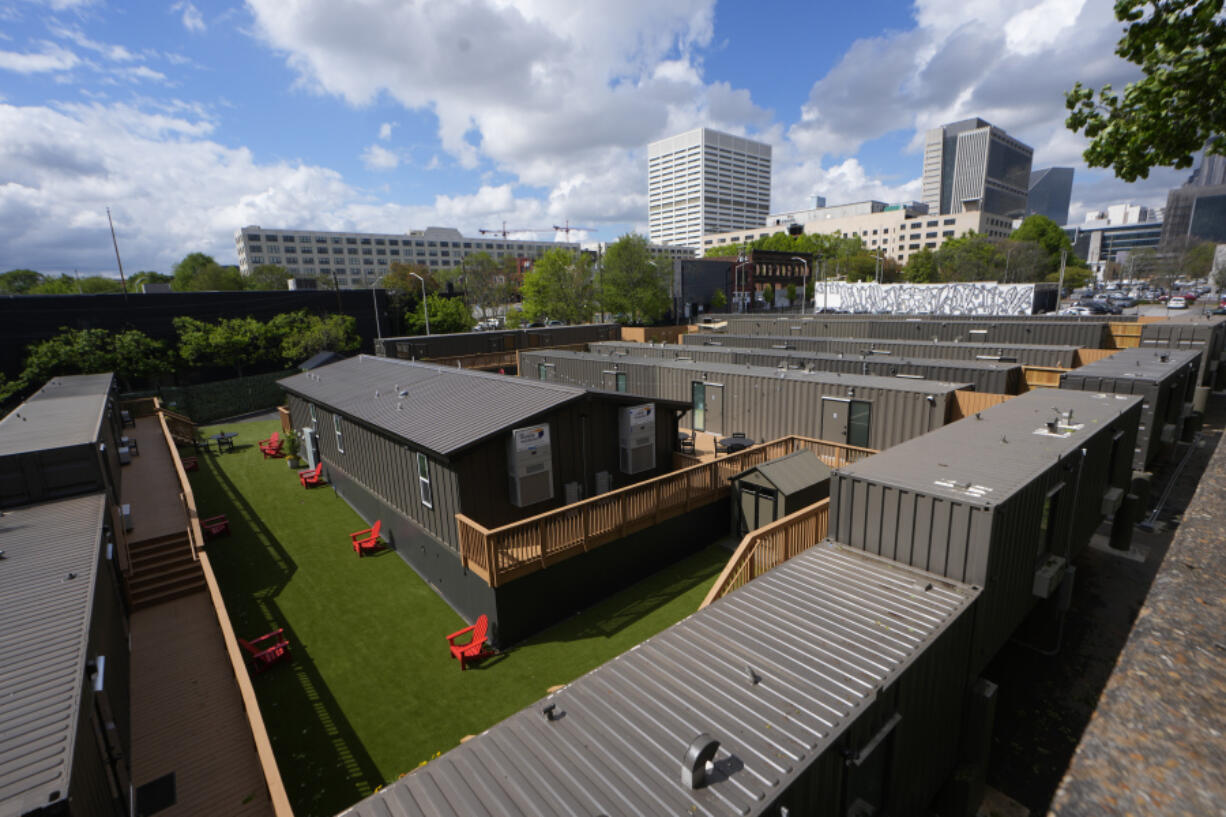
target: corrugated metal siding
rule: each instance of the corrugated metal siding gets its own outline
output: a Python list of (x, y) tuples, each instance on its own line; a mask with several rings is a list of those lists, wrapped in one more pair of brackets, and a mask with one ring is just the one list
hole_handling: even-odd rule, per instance
[[(985, 588), (976, 625), (976, 667), (981, 667), (1005, 641), (1031, 608), (1033, 576), (1039, 562), (1039, 531), (1046, 494), (1059, 483), (1065, 484), (1058, 504), (1052, 553), (1073, 558), (1085, 547), (1102, 518), (1102, 499), (1109, 487), (1129, 488), (1129, 462), (1140, 414), (1140, 399), (1076, 392), (1031, 392), (920, 438), (834, 472), (831, 481), (830, 529), (834, 537), (854, 547)], [(1062, 437), (1036, 433), (1053, 414), (1052, 406), (1072, 410), (1080, 429)], [(1112, 464), (1113, 437), (1119, 431), (1121, 453)]]
[(1188, 382), (1196, 382), (1203, 355), (1201, 351), (1173, 349), (1163, 351), (1137, 349), (1119, 351), (1114, 355), (1061, 375), (1060, 389), (1140, 395), (1144, 398), (1132, 466), (1142, 472), (1164, 448), (1160, 435), (1165, 424), (1179, 424), (1186, 404), (1190, 401)]
[[(958, 730), (951, 695), (961, 695), (965, 677), (965, 630), (977, 590), (827, 543), (811, 549), (410, 774), (344, 812), (352, 817), (407, 817), (411, 815), (654, 815), (665, 814), (762, 815), (785, 805), (806, 814), (842, 814), (850, 804), (855, 772), (845, 765), (840, 750), (859, 751), (896, 712), (903, 718), (878, 751), (888, 752), (885, 779), (874, 781), (886, 799), (876, 804), (897, 814), (920, 813), (951, 766)], [(680, 782), (681, 760), (689, 741), (703, 731), (721, 742), (710, 783), (693, 791)], [(922, 732), (924, 706), (955, 720), (935, 732)], [(556, 720), (542, 716), (543, 704), (553, 704)]]
[(621, 356), (670, 360), (687, 359), (698, 361), (805, 369), (884, 377), (917, 376), (923, 379), (972, 383), (976, 391), (1003, 394), (1018, 394), (1024, 381), (1021, 365), (987, 361), (864, 355), (848, 353), (831, 353), (674, 344), (650, 344), (622, 342), (606, 342), (589, 345), (590, 352), (615, 358)]
[(98, 563), (106, 508), (105, 495), (97, 494), (7, 511), (0, 521), (0, 540), (6, 553), (0, 577), (0, 682), (5, 694), (0, 700), (0, 771), (0, 812), (24, 814), (49, 804), (55, 791), (61, 799), (68, 794), (78, 730), (88, 726), (88, 713), (81, 710)]
[(779, 336), (762, 336), (700, 333), (682, 336), (683, 345), (718, 344), (727, 347), (762, 348), (780, 348), (827, 353), (869, 354), (882, 353), (908, 357), (967, 360), (983, 358), (1002, 358), (1024, 365), (1069, 368), (1076, 367), (1078, 347), (990, 343), (956, 343), (937, 341), (903, 341), (884, 339), (857, 339), (822, 337)]
[[(891, 319), (865, 318), (841, 318), (831, 319), (826, 316), (813, 316), (789, 320), (738, 318), (728, 320), (726, 330), (729, 334), (772, 334), (820, 337), (869, 338), (904, 340), (928, 340), (1016, 344), (1065, 345), (1090, 348), (1107, 348), (1110, 335), (1107, 321), (1089, 322), (1046, 320), (998, 321), (992, 318), (947, 320), (942, 317)], [(786, 325), (787, 331), (776, 331)]]
[(1226, 318), (1216, 316), (1207, 319), (1171, 320), (1146, 324), (1142, 328), (1140, 343), (1142, 348), (1189, 349), (1203, 351), (1199, 374), (1199, 382), (1201, 386), (1217, 388), (1221, 385), (1218, 380), (1223, 369), (1222, 362), (1226, 357)]
[[(521, 354), (521, 376), (535, 378), (538, 364), (545, 364), (552, 382), (598, 387), (613, 369), (626, 372), (628, 391), (646, 397), (689, 401), (694, 381), (723, 385), (722, 389), (706, 388), (708, 404), (705, 430), (723, 435), (741, 431), (762, 442), (795, 433), (827, 440), (822, 433), (822, 397), (847, 398), (850, 389), (855, 399), (872, 402), (868, 447), (883, 449), (943, 425), (954, 390), (965, 386), (944, 382), (822, 373), (785, 372), (759, 367), (622, 358), (612, 359), (591, 353), (541, 351)], [(692, 425), (692, 411), (684, 421)]]
[(376, 351), (379, 356), (416, 360), (511, 351), (534, 348), (577, 344), (618, 339), (620, 335), (620, 327), (615, 324), (589, 324), (573, 326), (538, 328), (384, 338), (376, 341)]

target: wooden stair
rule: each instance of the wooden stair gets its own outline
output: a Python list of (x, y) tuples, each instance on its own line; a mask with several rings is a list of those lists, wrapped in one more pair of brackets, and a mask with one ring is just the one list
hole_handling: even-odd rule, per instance
[(176, 598), (205, 590), (205, 580), (199, 562), (193, 558), (187, 531), (129, 544), (131, 571), (127, 578), (129, 595), (133, 610), (145, 609)]

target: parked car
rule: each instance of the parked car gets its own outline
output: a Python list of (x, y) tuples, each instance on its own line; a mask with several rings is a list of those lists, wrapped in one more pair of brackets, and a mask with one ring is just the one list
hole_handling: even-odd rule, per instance
[(1167, 300), (1166, 305), (1167, 309), (1186, 309), (1188, 305), (1186, 300), (1181, 296), (1172, 296)]
[(1056, 314), (1066, 316), (1091, 316), (1095, 313), (1087, 307), (1083, 306), (1072, 306), (1061, 310)]

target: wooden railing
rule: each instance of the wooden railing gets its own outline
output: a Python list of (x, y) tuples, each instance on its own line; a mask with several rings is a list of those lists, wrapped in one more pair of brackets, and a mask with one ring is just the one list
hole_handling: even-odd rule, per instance
[(701, 609), (773, 568), (813, 546), (826, 537), (829, 523), (829, 499), (827, 498), (756, 530), (749, 532), (744, 538), (700, 606)]
[(159, 400), (158, 414), (166, 444), (179, 481), (193, 556), (200, 564), (222, 638), (243, 705), (269, 795), (274, 817), (294, 817), (249, 675), (244, 654), (239, 645), (207, 554), (203, 550), (203, 538), (191, 484), (183, 465), (171, 428), (172, 423), (189, 420), (181, 415), (161, 409)]
[(120, 405), (122, 409), (128, 411), (132, 418), (148, 416), (155, 414), (160, 406), (160, 400), (155, 396), (140, 398), (134, 398), (122, 400)]
[(1024, 365), (1022, 370), (1028, 389), (1043, 388), (1059, 388), (1060, 375), (1070, 370), (1059, 367), (1045, 367)]
[(494, 587), (523, 576), (715, 501), (728, 494), (730, 477), (755, 466), (802, 449), (813, 450), (826, 465), (837, 467), (863, 459), (877, 451), (797, 436), (790, 436), (616, 490), (490, 530), (462, 513), (455, 515), (463, 565)]
[(953, 422), (967, 417), (1011, 399), (1011, 396), (985, 392), (979, 392), (963, 390), (955, 390), (954, 395), (955, 400), (951, 402), (948, 421)]

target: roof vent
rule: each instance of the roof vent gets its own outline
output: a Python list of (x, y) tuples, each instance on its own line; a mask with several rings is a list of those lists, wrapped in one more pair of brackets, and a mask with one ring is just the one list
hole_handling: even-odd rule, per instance
[(693, 739), (687, 748), (683, 760), (681, 774), (681, 783), (691, 789), (696, 789), (702, 787), (706, 781), (706, 767), (713, 759), (720, 744), (707, 733), (701, 733)]

